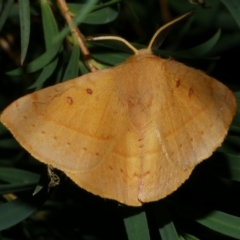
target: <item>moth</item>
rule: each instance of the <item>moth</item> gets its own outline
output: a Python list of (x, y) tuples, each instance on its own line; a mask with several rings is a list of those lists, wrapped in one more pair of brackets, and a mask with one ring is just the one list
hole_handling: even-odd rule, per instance
[(223, 141), (227, 133), (231, 122), (236, 111), (236, 100), (232, 92), (222, 83), (200, 71), (184, 65), (172, 59), (163, 59), (152, 54), (152, 47), (160, 31), (184, 17), (179, 17), (161, 28), (156, 32), (146, 49), (138, 50), (125, 40), (118, 37), (114, 39), (123, 42), (133, 50), (134, 54), (121, 64), (115, 67), (90, 73), (65, 82), (41, 90), (22, 97), (14, 102), (4, 110), (1, 116), (1, 122), (9, 129), (20, 144), (38, 160), (61, 170), (80, 187), (102, 197), (116, 200), (127, 205), (136, 206), (163, 198), (175, 191), (190, 175), (196, 165), (210, 156)]

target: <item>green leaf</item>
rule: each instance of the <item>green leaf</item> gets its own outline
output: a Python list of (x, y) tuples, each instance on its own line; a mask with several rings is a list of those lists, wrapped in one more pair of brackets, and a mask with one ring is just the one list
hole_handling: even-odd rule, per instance
[(93, 12), (104, 8), (109, 7), (113, 5), (115, 5), (119, 3), (123, 2), (123, 0), (112, 0), (108, 1), (103, 3), (104, 2), (102, 2), (94, 7), (92, 11)]
[(14, 2), (14, 0), (7, 0), (9, 1), (5, 1), (5, 4), (3, 0), (1, 3), (2, 4), (4, 3), (3, 9), (0, 10), (0, 33), (1, 31), (1, 30), (4, 25), (5, 21), (6, 21), (11, 8)]
[(240, 101), (240, 91), (238, 91), (234, 92), (234, 93), (237, 99), (238, 98)]
[[(4, 134), (8, 132), (7, 128), (0, 122), (0, 135)], [(1, 112), (0, 114), (1, 116)]]
[[(53, 39), (58, 33), (58, 27), (51, 9), (47, 1), (42, 0), (41, 3), (42, 17), (45, 43), (47, 51), (39, 57), (34, 60), (27, 65), (25, 70), (29, 73), (31, 73), (39, 70), (45, 67), (46, 67), (40, 75), (36, 82), (29, 88), (33, 88), (41, 86), (47, 78), (49, 78), (52, 74), (57, 66), (58, 60), (56, 59), (52, 61), (58, 52), (60, 47), (61, 47), (62, 42), (54, 43)], [(7, 72), (7, 74), (12, 76), (21, 75), (23, 71), (22, 67), (14, 70)]]
[(193, 219), (200, 224), (213, 230), (217, 232), (233, 238), (239, 239), (240, 233), (240, 217), (237, 217), (223, 212), (210, 209), (204, 208), (200, 206), (193, 206), (177, 201), (179, 202), (172, 202), (171, 200), (170, 204), (175, 206), (175, 210), (179, 212), (184, 216), (188, 218)]
[[(51, 9), (47, 1), (43, 0), (41, 2), (42, 18), (44, 34), (46, 49), (47, 50), (51, 49), (53, 42), (54, 37), (55, 37), (58, 32), (58, 27)], [(57, 66), (58, 62), (58, 58), (54, 59), (54, 60), (44, 67), (41, 73), (38, 78), (33, 85), (32, 85), (28, 88), (31, 89), (36, 88), (36, 90), (41, 89), (44, 83), (53, 73)]]
[(39, 179), (39, 175), (25, 170), (13, 168), (1, 167), (0, 170), (0, 179), (3, 181), (11, 183), (37, 183), (37, 182)]
[(240, 143), (239, 139), (239, 135), (235, 136), (234, 135), (230, 135), (228, 134), (226, 139), (225, 140), (223, 144), (219, 149), (218, 147), (218, 151), (221, 152), (230, 154), (238, 156), (239, 155)]
[(162, 240), (166, 240), (170, 239), (173, 240), (177, 240), (179, 239), (174, 224), (171, 219), (170, 215), (168, 211), (168, 207), (165, 203), (165, 200), (163, 200), (153, 203), (156, 220), (157, 223), (159, 228), (159, 232)]
[(43, 69), (37, 80), (27, 89), (32, 89), (36, 88), (36, 90), (37, 90), (41, 89), (44, 83), (52, 74), (56, 68), (58, 63), (58, 58), (55, 59), (46, 66)]
[(147, 221), (146, 215), (144, 211), (140, 211), (137, 209), (131, 209), (133, 210), (129, 212), (129, 216), (125, 217), (124, 218), (124, 223), (126, 230), (128, 238), (128, 240), (150, 240), (150, 238)]
[(213, 230), (226, 235), (234, 238), (239, 239), (240, 233), (240, 218), (223, 212), (217, 211), (211, 211), (211, 213), (205, 217), (196, 220), (196, 221), (201, 224)]
[(59, 32), (57, 24), (54, 16), (52, 12), (51, 8), (46, 0), (41, 0), (41, 5), (42, 19), (44, 36), (46, 48), (48, 50), (52, 47), (54, 38), (58, 33)]
[[(224, 152), (215, 152), (212, 158), (212, 164), (213, 164), (212, 168), (206, 168), (205, 172), (206, 171), (211, 173), (212, 169), (214, 169), (214, 174), (216, 174), (220, 177), (236, 181), (240, 181), (240, 154), (239, 156), (231, 154)], [(226, 167), (227, 165), (227, 169), (226, 171)], [(217, 161), (217, 165), (216, 163)]]
[(194, 58), (197, 56), (198, 57), (206, 55), (216, 44), (218, 41), (221, 35), (221, 30), (219, 29), (212, 37), (205, 42), (193, 48), (181, 51), (177, 51), (176, 54), (177, 55), (185, 55), (190, 56)]
[(184, 240), (199, 240), (199, 238), (197, 238), (194, 236), (187, 233), (183, 233), (185, 234), (181, 234)]
[(85, 64), (81, 61), (79, 61), (79, 67), (81, 75), (88, 73), (89, 73), (89, 71)]
[(8, 138), (6, 139), (1, 139), (0, 142), (0, 146), (1, 148), (12, 149), (19, 149), (20, 147), (20, 146), (16, 140), (12, 138)]
[[(74, 19), (72, 26), (78, 25), (84, 20), (86, 16), (94, 7), (97, 2), (97, 0), (89, 0), (81, 9), (78, 13), (76, 17)], [(63, 39), (70, 31), (70, 26), (66, 26), (55, 38), (54, 41), (57, 42)]]
[(0, 231), (11, 227), (15, 225), (25, 219), (29, 216), (40, 206), (46, 201), (47, 193), (46, 195), (45, 189), (42, 188), (38, 193), (33, 196), (34, 195), (30, 195), (23, 197), (21, 197), (6, 203), (0, 205), (0, 213), (1, 211), (0, 218)]
[(112, 66), (120, 64), (126, 60), (129, 56), (129, 54), (116, 52), (93, 52), (92, 50), (92, 54), (91, 54), (94, 59), (105, 64)]
[(0, 185), (0, 194), (10, 193), (27, 191), (34, 188), (38, 182), (40, 178), (41, 177), (37, 174), (24, 170), (13, 168), (9, 168), (1, 167), (0, 170), (0, 177), (1, 181), (7, 182), (10, 184), (4, 184)]
[(117, 18), (118, 14), (118, 12), (113, 9), (108, 7), (109, 8), (100, 9), (100, 10), (89, 13), (86, 18), (85, 18), (83, 22), (89, 24), (97, 24), (95, 25), (101, 24), (105, 24), (109, 23), (113, 21)]
[(59, 61), (58, 68), (56, 70), (56, 78), (55, 82), (56, 84), (62, 82), (62, 76), (64, 75), (65, 67), (65, 63), (63, 61)]
[(21, 37), (21, 63), (22, 65), (25, 59), (29, 43), (30, 33), (30, 5), (29, 0), (18, 0), (19, 2), (19, 15), (20, 19)]
[[(240, 127), (240, 109), (238, 108), (236, 112), (236, 116), (235, 114), (233, 121), (231, 125), (233, 125), (237, 127)], [(240, 106), (239, 104), (238, 106)]]
[[(109, 23), (113, 21), (117, 18), (118, 14), (118, 12), (112, 8), (108, 7), (105, 7), (91, 12), (86, 15), (85, 19), (82, 20), (82, 23), (93, 24), (105, 24)], [(68, 5), (70, 11), (76, 14), (84, 7), (84, 4), (80, 4), (70, 3)]]
[(240, 28), (240, 1), (238, 0), (221, 0), (221, 1), (227, 8), (234, 18)]
[(21, 192), (28, 191), (32, 189), (36, 186), (37, 182), (35, 183), (22, 183), (8, 184), (0, 185), (0, 194), (12, 193), (16, 193)]
[(67, 80), (72, 79), (78, 76), (78, 69), (79, 71), (78, 64), (80, 55), (80, 51), (79, 46), (78, 44), (74, 44), (71, 55), (68, 65), (66, 69), (63, 77), (63, 81)]
[[(59, 43), (54, 45), (53, 45), (51, 49), (48, 51), (47, 51), (40, 56), (36, 59), (35, 59), (31, 62), (25, 67), (26, 72), (31, 73), (37, 71), (41, 69), (45, 66), (55, 57), (59, 50), (61, 46), (61, 43)], [(8, 75), (13, 76), (17, 76), (22, 74), (23, 73), (23, 69), (21, 68), (20, 68), (7, 72)]]

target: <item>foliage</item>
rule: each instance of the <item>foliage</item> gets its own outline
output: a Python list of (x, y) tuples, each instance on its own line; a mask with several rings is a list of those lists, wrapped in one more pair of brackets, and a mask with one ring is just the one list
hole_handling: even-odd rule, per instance
[[(162, 200), (146, 204), (140, 208), (134, 208), (121, 205), (114, 201), (100, 198), (77, 187), (68, 179), (63, 177), (59, 186), (49, 192), (46, 188), (46, 167), (34, 159), (22, 149), (6, 129), (0, 124), (0, 231), (0, 239), (121, 239), (138, 240), (157, 239), (240, 239), (240, 110), (238, 109), (228, 135), (223, 144), (211, 157), (196, 168), (188, 181), (174, 193)], [(234, 92), (237, 98), (238, 106), (240, 106), (239, 58), (240, 50), (240, 0), (216, 0), (208, 1), (203, 5), (197, 5), (198, 1), (176, 0), (143, 1), (130, 0), (76, 1), (67, 3), (84, 36), (99, 34), (109, 34), (120, 35), (130, 41), (137, 47), (142, 47), (147, 44), (156, 29), (169, 20), (195, 7), (196, 11), (191, 18), (178, 24), (169, 34), (157, 54), (166, 57), (171, 57), (208, 73), (228, 85)], [(89, 71), (85, 65), (78, 47), (71, 36), (55, 1), (6, 0), (0, 2), (0, 80), (0, 109), (2, 110), (14, 100), (30, 92), (83, 74)], [(104, 68), (119, 64), (129, 56), (119, 44), (108, 42), (88, 43), (89, 49), (98, 66)]]

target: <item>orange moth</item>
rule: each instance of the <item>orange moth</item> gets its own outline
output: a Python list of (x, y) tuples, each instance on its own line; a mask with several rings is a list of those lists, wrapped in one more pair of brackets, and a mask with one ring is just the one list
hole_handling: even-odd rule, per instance
[[(185, 14), (162, 27), (155, 34), (146, 49), (138, 50), (125, 40), (118, 37), (106, 37), (121, 41), (133, 50), (134, 55), (118, 66), (109, 69), (101, 70), (55, 85), (22, 97), (14, 102), (4, 110), (1, 116), (1, 121), (12, 133), (22, 146), (28, 150), (34, 157), (42, 162), (64, 171), (76, 184), (88, 191), (106, 198), (114, 199), (127, 205), (139, 206), (146, 202), (155, 201), (163, 198), (175, 191), (189, 176), (197, 164), (210, 156), (217, 147), (221, 145), (227, 133), (230, 124), (236, 111), (236, 101), (232, 92), (224, 85), (215, 79), (198, 70), (191, 68), (171, 59), (163, 59), (152, 54), (152, 46), (159, 33), (167, 27), (185, 17)], [(105, 39), (101, 37), (92, 40)]]

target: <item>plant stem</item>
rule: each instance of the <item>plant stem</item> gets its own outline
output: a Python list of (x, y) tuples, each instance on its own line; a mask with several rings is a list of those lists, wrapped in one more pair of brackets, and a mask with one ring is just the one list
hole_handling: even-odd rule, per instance
[(84, 60), (87, 66), (91, 72), (98, 70), (90, 61), (91, 57), (90, 51), (88, 49), (86, 45), (82, 34), (78, 27), (74, 24), (73, 18), (69, 15), (69, 10), (68, 8), (65, 0), (57, 0), (58, 4), (58, 5), (63, 16), (67, 22), (71, 30), (73, 36), (76, 40), (78, 44), (83, 55)]

